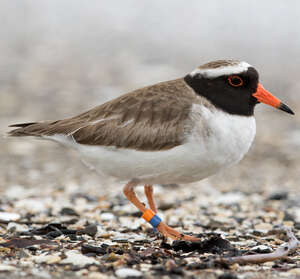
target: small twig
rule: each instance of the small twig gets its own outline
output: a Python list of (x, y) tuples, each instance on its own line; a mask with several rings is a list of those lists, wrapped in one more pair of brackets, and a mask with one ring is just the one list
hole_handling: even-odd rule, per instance
[(274, 261), (282, 258), (286, 256), (293, 250), (297, 248), (300, 243), (300, 242), (295, 236), (290, 228), (284, 228), (289, 239), (289, 241), (281, 246), (282, 247), (277, 248), (274, 252), (270, 253), (257, 254), (240, 256), (228, 258), (223, 258), (222, 257), (221, 262), (230, 265), (235, 263), (242, 264), (253, 264), (262, 263), (270, 261)]

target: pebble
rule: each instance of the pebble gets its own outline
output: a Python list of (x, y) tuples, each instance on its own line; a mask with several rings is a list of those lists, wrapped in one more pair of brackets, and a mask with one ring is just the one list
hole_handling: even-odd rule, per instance
[(261, 230), (260, 231), (266, 232), (272, 229), (274, 227), (269, 223), (261, 223), (257, 224), (253, 227), (257, 230)]
[(81, 234), (86, 234), (93, 237), (94, 236), (97, 234), (97, 225), (93, 224), (87, 226), (86, 227), (78, 232)]
[(28, 231), (28, 226), (25, 224), (19, 224), (14, 222), (10, 222), (7, 226), (7, 230), (11, 232), (23, 232)]
[(245, 199), (245, 195), (241, 194), (243, 193), (234, 192), (230, 192), (222, 195), (215, 200), (215, 203), (220, 204), (226, 205), (230, 205), (239, 203), (243, 200)]
[(122, 268), (118, 269), (115, 273), (118, 278), (122, 278), (135, 277), (140, 277), (142, 276), (142, 272), (139, 271), (134, 269), (128, 268)]
[(142, 218), (130, 217), (120, 217), (119, 220), (122, 226), (129, 228), (132, 230), (134, 230), (138, 229), (141, 225), (142, 224), (146, 223), (145, 222)]
[(152, 265), (150, 264), (140, 264), (139, 266), (141, 271), (144, 272), (148, 272), (152, 267)]
[(108, 254), (105, 255), (102, 259), (108, 262), (114, 262), (118, 260), (119, 260), (120, 256), (115, 254), (113, 251), (112, 253)]
[(284, 192), (286, 191), (282, 192), (278, 192), (271, 194), (268, 198), (268, 200), (284, 200), (288, 199), (288, 192)]
[(60, 262), (61, 261), (61, 257), (57, 255), (49, 255), (47, 259), (46, 258), (46, 263), (49, 264), (55, 264)]
[(42, 212), (46, 210), (46, 204), (45, 200), (39, 200), (31, 198), (27, 198), (29, 199), (21, 199), (15, 203), (15, 207), (20, 209), (24, 209), (31, 213), (38, 213)]
[(46, 271), (41, 271), (41, 270), (37, 268), (33, 268), (32, 270), (31, 268), (31, 274), (34, 276), (39, 278), (50, 279), (52, 278), (50, 274)]
[(26, 196), (27, 192), (25, 190), (23, 186), (19, 185), (13, 185), (6, 190), (5, 189), (4, 196), (10, 199), (17, 199), (17, 198)]
[(11, 265), (0, 264), (0, 272), (8, 271), (12, 271), (16, 270), (16, 267), (15, 267)]
[(270, 247), (266, 245), (257, 245), (259, 246), (255, 246), (250, 249), (251, 251), (259, 253), (269, 253), (273, 251), (274, 250)]
[(107, 212), (106, 213), (102, 213), (100, 216), (102, 221), (110, 221), (114, 219), (115, 218), (114, 214)]
[(71, 251), (67, 251), (65, 254), (67, 257), (60, 262), (60, 264), (71, 264), (75, 266), (83, 267), (87, 265), (98, 264), (100, 263), (95, 259), (91, 257), (88, 257), (83, 255), (79, 252), (75, 250), (69, 250)]
[(40, 263), (55, 264), (60, 262), (61, 261), (61, 257), (57, 254), (50, 255), (46, 255), (42, 254), (43, 255), (33, 256), (33, 261), (36, 263)]
[(300, 268), (295, 268), (289, 271), (291, 272), (288, 273), (295, 275), (300, 275)]
[(105, 245), (100, 246), (102, 247), (96, 246), (94, 246), (86, 244), (82, 244), (81, 248), (81, 252), (84, 254), (93, 253), (100, 255), (102, 255), (106, 254), (106, 249)]
[(252, 247), (256, 245), (257, 243), (256, 241), (252, 240), (248, 240), (244, 241), (240, 241), (236, 242), (231, 241), (231, 245), (232, 244), (240, 246)]
[(179, 222), (179, 219), (177, 215), (171, 215), (168, 219), (168, 225), (173, 226), (177, 226)]
[(167, 261), (165, 265), (166, 269), (168, 270), (172, 270), (172, 269), (177, 267), (177, 266), (176, 262), (172, 259), (171, 259), (167, 260)]
[(296, 208), (294, 212), (295, 216), (295, 220), (296, 222), (300, 222), (300, 208)]
[(0, 220), (9, 222), (10, 221), (16, 221), (20, 219), (21, 217), (20, 215), (16, 213), (4, 212), (0, 212)]
[(234, 274), (229, 273), (225, 273), (220, 275), (219, 275), (217, 279), (238, 279), (238, 277)]
[(108, 278), (107, 275), (105, 275), (99, 272), (90, 272), (89, 274), (88, 272), (88, 277), (86, 278), (91, 279), (104, 279)]
[(61, 215), (74, 216), (79, 216), (79, 215), (74, 209), (67, 207), (65, 207), (61, 209), (60, 213)]

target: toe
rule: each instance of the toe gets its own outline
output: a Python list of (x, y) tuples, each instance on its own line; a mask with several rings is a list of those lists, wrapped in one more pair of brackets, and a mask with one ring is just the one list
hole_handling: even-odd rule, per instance
[(201, 241), (201, 239), (200, 238), (192, 237), (194, 236), (185, 235), (170, 227), (165, 224), (166, 223), (161, 222), (157, 227), (157, 230), (163, 235), (168, 238), (170, 238), (174, 240), (192, 241)]

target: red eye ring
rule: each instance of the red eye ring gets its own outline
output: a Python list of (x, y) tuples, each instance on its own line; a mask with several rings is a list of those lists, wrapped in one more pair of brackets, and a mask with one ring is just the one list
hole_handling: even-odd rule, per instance
[(228, 79), (229, 84), (234, 87), (239, 87), (243, 85), (244, 84), (243, 80), (240, 76), (234, 75), (233, 76), (229, 76)]

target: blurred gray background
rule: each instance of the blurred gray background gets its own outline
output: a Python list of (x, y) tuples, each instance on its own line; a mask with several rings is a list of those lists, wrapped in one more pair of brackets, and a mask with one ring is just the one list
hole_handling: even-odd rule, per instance
[[(77, 114), (114, 97), (137, 88), (184, 75), (203, 63), (216, 59), (229, 58), (244, 60), (256, 67), (260, 73), (260, 79), (265, 88), (284, 101), (296, 112), (295, 117), (262, 105), (256, 109), (258, 133), (254, 147), (244, 161), (223, 175), (216, 176), (209, 180), (225, 188), (243, 188), (247, 191), (268, 191), (272, 189), (285, 189), (296, 192), (298, 186), (300, 154), (300, 100), (299, 96), (300, 82), (299, 78), (300, 62), (300, 6), (297, 0), (281, 1), (268, 0), (264, 1), (216, 0), (205, 1), (155, 0), (89, 1), (35, 0), (19, 1), (1, 0), (0, 7), (0, 133), (6, 132), (10, 123), (62, 118)], [(63, 153), (58, 145), (20, 139), (0, 139), (0, 190), (15, 184), (35, 186), (65, 183), (62, 178), (77, 177), (80, 184), (91, 178), (69, 152)], [(70, 170), (70, 176), (66, 176), (66, 170)]]

